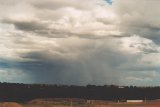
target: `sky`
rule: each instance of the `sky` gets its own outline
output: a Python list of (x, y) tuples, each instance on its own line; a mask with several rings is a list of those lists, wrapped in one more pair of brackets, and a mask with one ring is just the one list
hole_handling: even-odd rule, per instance
[(160, 13), (159, 0), (96, 0), (20, 0), (0, 0), (0, 82), (36, 83), (49, 84), (83, 85), (91, 84), (96, 85), (108, 85), (112, 84), (119, 85), (154, 86), (160, 86)]

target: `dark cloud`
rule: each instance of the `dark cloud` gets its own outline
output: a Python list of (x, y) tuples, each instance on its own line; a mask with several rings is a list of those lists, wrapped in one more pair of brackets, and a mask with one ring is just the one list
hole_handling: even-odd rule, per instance
[(114, 52), (107, 50), (100, 50), (100, 52), (92, 53), (91, 55), (83, 56), (80, 57), (76, 60), (70, 59), (66, 59), (66, 58), (61, 56), (48, 53), (41, 51), (43, 52), (32, 52), (27, 54), (21, 57), (26, 58), (33, 59), (33, 61), (21, 62), (20, 63), (20, 67), (32, 76), (33, 80), (39, 83), (48, 83), (69, 84), (79, 84), (83, 85), (90, 84), (102, 84), (100, 85), (109, 84), (118, 84), (122, 83), (118, 80), (124, 76), (120, 77), (119, 76), (120, 72), (121, 74), (121, 69), (117, 69), (122, 65), (126, 66), (124, 65), (127, 63), (131, 60), (135, 62), (136, 61), (135, 59), (130, 57), (131, 56), (126, 57), (127, 55), (122, 53)]
[(69, 1), (61, 0), (62, 1), (57, 0), (53, 1), (52, 0), (42, 1), (38, 1), (37, 3), (37, 0), (35, 1), (33, 1), (32, 4), (35, 8), (42, 9), (40, 10), (45, 9), (54, 10), (63, 8), (70, 7), (78, 9), (85, 10), (91, 8), (93, 8), (91, 4), (93, 3), (89, 0), (89, 1), (82, 2), (84, 1), (82, 0), (81, 4), (80, 2), (79, 4), (78, 1), (72, 1), (74, 0)]
[(19, 21), (8, 19), (4, 19), (3, 18), (2, 23), (11, 24), (12, 24), (18, 29), (24, 31), (30, 31), (35, 32), (40, 30), (44, 30), (47, 29), (47, 25), (40, 22), (32, 21)]
[[(18, 69), (22, 69), (26, 74), (30, 75), (30, 76), (34, 82), (38, 83), (42, 83), (61, 84), (72, 84), (76, 85), (77, 84), (81, 85), (92, 84), (102, 84), (100, 85), (107, 84), (119, 84), (119, 82), (117, 76), (119, 76), (114, 74), (118, 71), (115, 71), (110, 68), (114, 67), (119, 66), (119, 61), (124, 62), (124, 60), (117, 57), (115, 57), (119, 59), (116, 60), (111, 58), (114, 57), (119, 54), (114, 55), (108, 56), (106, 55), (108, 54), (109, 55), (109, 51), (105, 56), (104, 55), (105, 52), (93, 54), (92, 53), (91, 57), (82, 56), (76, 60), (71, 59), (67, 59), (64, 57), (44, 52), (40, 51), (42, 52), (35, 52), (27, 53), (26, 55), (22, 55), (23, 58), (32, 59), (32, 61), (23, 61), (17, 62), (19, 66), (17, 66)], [(103, 68), (98, 68), (101, 66)]]
[(18, 67), (18, 63), (17, 65), (16, 61), (8, 59), (0, 58), (0, 67), (1, 69), (10, 68), (17, 68)]
[(11, 66), (10, 61), (4, 60), (5, 59), (0, 59), (0, 68), (10, 68)]
[(135, 24), (134, 22), (130, 24), (120, 28), (126, 33), (123, 35), (131, 35), (135, 34), (140, 35), (145, 38), (147, 38), (154, 41), (157, 45), (158, 44), (160, 43), (160, 37), (158, 36), (160, 33), (160, 27), (147, 24), (143, 24), (139, 22), (139, 24)]

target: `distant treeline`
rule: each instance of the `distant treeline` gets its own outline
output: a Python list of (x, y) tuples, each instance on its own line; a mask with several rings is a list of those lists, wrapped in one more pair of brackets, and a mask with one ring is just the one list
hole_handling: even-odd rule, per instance
[(72, 86), (62, 85), (57, 85), (37, 84), (28, 84), (8, 83), (0, 83), (0, 101), (7, 101), (26, 102), (34, 99), (41, 98), (77, 98), (88, 99), (93, 100), (91, 99), (98, 100), (110, 100), (114, 101), (121, 100), (133, 99), (135, 100), (142, 99), (140, 100), (145, 99), (149, 100), (160, 99), (160, 87), (145, 87), (127, 86), (123, 86), (109, 85), (100, 86), (92, 85), (82, 86), (78, 86), (70, 85)]

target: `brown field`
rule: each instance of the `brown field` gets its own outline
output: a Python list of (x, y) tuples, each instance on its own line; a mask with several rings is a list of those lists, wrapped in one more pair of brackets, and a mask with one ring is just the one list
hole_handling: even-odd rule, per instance
[(122, 103), (106, 101), (98, 100), (89, 100), (89, 101), (74, 99), (63, 99), (59, 100), (50, 101), (46, 100), (35, 100), (27, 103), (23, 103), (9, 102), (2, 102), (0, 103), (0, 107), (160, 107), (160, 102), (159, 100), (149, 101), (145, 102), (147, 103), (142, 102), (144, 103), (128, 103), (124, 102)]

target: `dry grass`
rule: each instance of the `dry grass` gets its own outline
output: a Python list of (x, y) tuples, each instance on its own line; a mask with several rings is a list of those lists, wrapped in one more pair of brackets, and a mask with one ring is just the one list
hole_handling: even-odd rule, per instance
[(3, 107), (23, 107), (23, 106), (15, 102), (5, 102), (0, 105)]
[[(96, 103), (94, 104), (78, 104), (73, 102), (73, 105), (71, 106), (70, 103), (66, 104), (58, 104), (50, 103), (46, 104), (48, 103), (44, 104), (36, 104), (34, 103), (30, 104), (32, 103), (20, 104), (13, 102), (8, 102), (0, 103), (0, 107), (156, 107), (160, 107), (160, 101), (148, 101), (146, 104), (142, 103), (137, 104), (131, 103), (114, 103), (116, 102), (105, 104), (107, 103), (103, 104), (105, 103), (102, 104), (99, 104), (100, 102), (97, 102), (97, 105)], [(102, 100), (101, 102), (102, 103)]]

